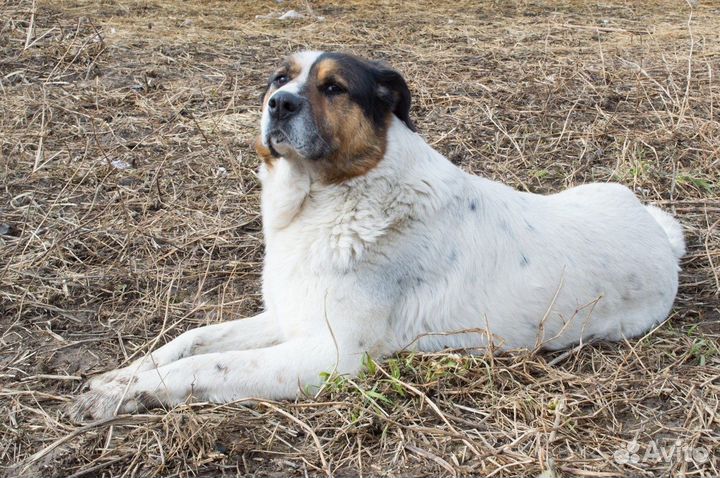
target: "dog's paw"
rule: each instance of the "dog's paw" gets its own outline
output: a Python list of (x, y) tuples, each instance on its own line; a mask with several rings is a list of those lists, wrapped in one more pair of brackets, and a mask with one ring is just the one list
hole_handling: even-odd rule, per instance
[(107, 372), (91, 377), (85, 384), (84, 389), (89, 390), (93, 390), (101, 388), (113, 382), (123, 386), (138, 379), (136, 377), (138, 372), (130, 367), (125, 367)]
[(85, 384), (83, 388), (86, 390), (91, 390), (99, 388), (112, 383), (123, 385), (127, 385), (129, 383), (133, 383), (137, 380), (137, 376), (141, 373), (155, 368), (154, 362), (145, 358), (141, 358), (124, 367), (113, 370), (91, 377)]
[(98, 386), (79, 395), (75, 399), (66, 410), (66, 415), (73, 421), (78, 423), (104, 419), (112, 417), (117, 413), (121, 414), (126, 413), (132, 413), (138, 410), (138, 403), (134, 398), (129, 397), (125, 386), (117, 383), (113, 383), (102, 386)]

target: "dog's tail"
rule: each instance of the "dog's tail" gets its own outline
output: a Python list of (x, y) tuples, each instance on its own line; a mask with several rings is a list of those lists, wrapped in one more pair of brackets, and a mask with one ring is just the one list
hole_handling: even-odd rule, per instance
[(670, 214), (652, 205), (645, 205), (648, 211), (664, 230), (670, 243), (674, 255), (679, 259), (685, 254), (686, 250), (684, 235), (682, 226), (679, 221)]

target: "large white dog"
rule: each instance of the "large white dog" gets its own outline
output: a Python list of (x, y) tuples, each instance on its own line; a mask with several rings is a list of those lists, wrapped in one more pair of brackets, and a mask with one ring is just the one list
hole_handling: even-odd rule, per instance
[(265, 311), (257, 316), (191, 330), (129, 366), (99, 376), (89, 382), (89, 390), (78, 397), (71, 410), (76, 419), (100, 418), (160, 405), (171, 406), (190, 399), (223, 403), (245, 398), (286, 399), (296, 397), (302, 386), (321, 384), (321, 371), (355, 375), (362, 366), (363, 353), (379, 358), (406, 348), (433, 352), (444, 348), (478, 348), (492, 343), (502, 348), (560, 348), (591, 339), (617, 340), (640, 335), (668, 316), (678, 285), (678, 261), (685, 249), (681, 225), (666, 212), (642, 204), (629, 189), (617, 184), (588, 184), (547, 196), (519, 192), (501, 184), (463, 172), (427, 144), (415, 131), (409, 116), (410, 94), (402, 75), (388, 67), (341, 53), (302, 52), (289, 57), (273, 76), (263, 100), (262, 129), (256, 147), (261, 156), (262, 210), (266, 248), (263, 276)]

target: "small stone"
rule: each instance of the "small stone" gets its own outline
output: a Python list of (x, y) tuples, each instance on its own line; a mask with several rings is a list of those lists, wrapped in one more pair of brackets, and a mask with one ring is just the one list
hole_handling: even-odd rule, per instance
[(278, 18), (281, 20), (296, 19), (300, 19), (305, 17), (300, 13), (295, 10), (290, 10), (285, 13)]
[(130, 164), (122, 160), (113, 160), (112, 162), (111, 160), (111, 165), (115, 168), (121, 170), (123, 170), (131, 168)]

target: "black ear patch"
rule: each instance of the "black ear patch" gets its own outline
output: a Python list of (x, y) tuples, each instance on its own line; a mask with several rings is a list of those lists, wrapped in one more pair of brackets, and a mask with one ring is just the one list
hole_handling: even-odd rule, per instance
[(376, 81), (379, 87), (378, 94), (383, 101), (390, 105), (393, 113), (412, 131), (417, 131), (409, 115), (411, 104), (411, 96), (408, 85), (401, 74), (395, 70), (379, 62), (374, 62)]

